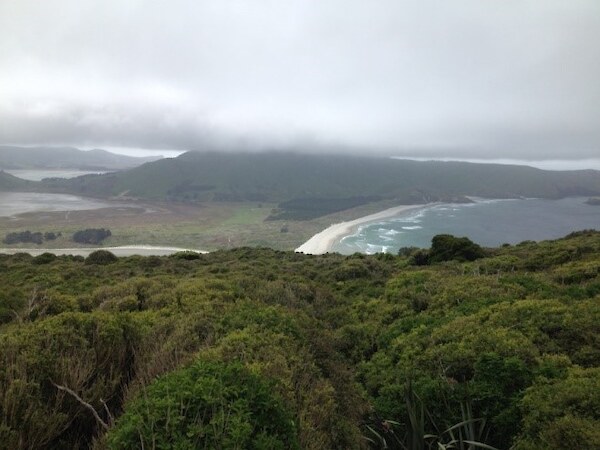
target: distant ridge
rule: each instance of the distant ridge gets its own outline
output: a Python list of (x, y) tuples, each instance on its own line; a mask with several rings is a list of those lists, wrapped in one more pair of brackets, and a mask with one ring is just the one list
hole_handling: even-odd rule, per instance
[(100, 149), (85, 151), (69, 147), (34, 147), (0, 146), (0, 169), (9, 170), (34, 169), (64, 169), (87, 170), (120, 170), (133, 168), (147, 162), (155, 161), (161, 157), (134, 157), (116, 154)]
[(0, 191), (12, 191), (31, 188), (32, 183), (27, 180), (24, 180), (14, 176), (0, 169)]
[(78, 177), (70, 180), (47, 180), (35, 184), (34, 190), (49, 192), (60, 192), (100, 197), (116, 196), (125, 192), (131, 197), (165, 201), (201, 202), (210, 201), (244, 201), (278, 203), (281, 210), (274, 213), (274, 218), (311, 218), (364, 203), (391, 198), (401, 204), (413, 204), (437, 201), (464, 202), (467, 196), (494, 198), (534, 197), (554, 199), (572, 196), (584, 196), (591, 197), (600, 195), (600, 172), (592, 170), (564, 171), (549, 171), (523, 166), (453, 162), (399, 160), (379, 157), (365, 157), (334, 155), (311, 155), (292, 153), (240, 153), (188, 152), (178, 157), (147, 163), (132, 169), (116, 173)]

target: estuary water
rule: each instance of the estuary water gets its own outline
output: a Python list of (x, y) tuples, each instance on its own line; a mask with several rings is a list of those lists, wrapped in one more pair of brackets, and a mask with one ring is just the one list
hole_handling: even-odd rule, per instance
[(46, 212), (63, 211), (90, 210), (118, 206), (124, 206), (99, 200), (63, 194), (33, 193), (7, 192), (0, 192), (0, 217), (13, 217), (20, 214), (32, 212)]
[(381, 252), (395, 253), (402, 247), (429, 248), (432, 236), (445, 233), (457, 236), (465, 236), (482, 246), (496, 246), (506, 243), (514, 244), (526, 240), (541, 240), (559, 238), (573, 231), (585, 229), (600, 229), (600, 206), (586, 205), (587, 198), (567, 198), (558, 200), (530, 199), (490, 200), (475, 199), (476, 203), (466, 204), (442, 204), (424, 208), (419, 211), (361, 226), (352, 234), (335, 243), (332, 250), (344, 254), (358, 252), (370, 254)]
[(35, 169), (28, 170), (22, 169), (24, 170), (6, 170), (4, 171), (19, 178), (34, 181), (40, 181), (45, 178), (73, 178), (84, 175), (93, 174), (101, 174), (108, 173), (105, 171), (86, 171), (78, 170), (60, 169), (52, 170), (48, 169), (42, 170), (33, 170)]

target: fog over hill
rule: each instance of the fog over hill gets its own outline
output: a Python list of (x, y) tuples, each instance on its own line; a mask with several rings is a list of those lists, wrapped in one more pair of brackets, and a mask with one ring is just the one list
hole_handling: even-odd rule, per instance
[(409, 1), (381, 0), (375, 3), (353, 0), (262, 2), (177, 0), (166, 4), (110, 0), (82, 7), (76, 0), (45, 1), (0, 2), (0, 26), (4, 36), (0, 45), (0, 143), (177, 149), (211, 148), (222, 150), (273, 148), (318, 149), (339, 146), (347, 152), (421, 157), (556, 159), (582, 159), (598, 157), (600, 146), (600, 4), (597, 0), (504, 0)]
[(99, 149), (84, 151), (69, 147), (31, 147), (9, 146), (0, 146), (0, 169), (5, 170), (40, 169), (67, 169), (90, 170), (119, 170), (132, 168), (147, 162), (156, 160), (161, 158), (156, 156), (136, 157), (122, 155)]

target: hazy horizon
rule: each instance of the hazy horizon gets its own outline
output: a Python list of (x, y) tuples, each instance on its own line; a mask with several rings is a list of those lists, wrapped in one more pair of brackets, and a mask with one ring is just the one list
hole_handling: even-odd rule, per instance
[(600, 155), (600, 3), (594, 0), (558, 1), (459, 0), (454, 2), (385, 0), (376, 3), (330, 0), (318, 4), (307, 0), (242, 2), (237, 0), (219, 2), (179, 0), (165, 4), (108, 1), (101, 3), (60, 0), (49, 3), (24, 0), (0, 3), (0, 25), (3, 30), (0, 57), (0, 143), (110, 148), (178, 151), (205, 148), (221, 150), (290, 149), (323, 152), (333, 148), (352, 153), (427, 158), (539, 160), (591, 160)]
[[(379, 156), (405, 160), (424, 161), (465, 162), (481, 164), (521, 165), (533, 167), (544, 170), (560, 171), (561, 170), (596, 170), (600, 171), (600, 158), (572, 159), (541, 159), (533, 160), (529, 159), (507, 158), (473, 158), (439, 157), (433, 157), (410, 155), (399, 156), (397, 155), (379, 155)], [(195, 150), (151, 149), (105, 146), (101, 148), (92, 147), (77, 149), (83, 151), (102, 150), (121, 155), (136, 157), (149, 157), (161, 156), (164, 158), (173, 158), (181, 155), (187, 152), (201, 151), (202, 150)], [(28, 148), (45, 147), (42, 145), (20, 146), (11, 143), (10, 146)], [(302, 150), (294, 149), (285, 149), (286, 152), (293, 153), (303, 153)], [(321, 154), (344, 154), (338, 150), (337, 152), (329, 151), (321, 152)], [(268, 152), (277, 150), (269, 149), (254, 150), (255, 153)], [(64, 145), (60, 146), (49, 146), (47, 149), (65, 147), (69, 147), (69, 145)], [(233, 150), (227, 150), (230, 152), (236, 152)], [(0, 144), (1, 147), (6, 144)]]

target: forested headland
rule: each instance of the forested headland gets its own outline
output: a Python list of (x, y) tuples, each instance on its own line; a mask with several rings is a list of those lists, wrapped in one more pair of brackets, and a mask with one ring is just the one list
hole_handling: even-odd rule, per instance
[[(468, 448), (468, 440), (501, 449), (597, 449), (600, 442), (600, 232), (577, 232), (560, 240), (481, 250), (464, 241), (441, 237), (421, 266), (413, 253), (343, 256), (336, 254), (314, 256), (264, 249), (243, 248), (206, 254), (180, 253), (172, 256), (115, 258), (104, 250), (89, 257), (0, 255), (0, 418), (0, 448), (280, 448), (327, 449), (380, 448)], [(448, 241), (461, 251), (442, 252)]]

